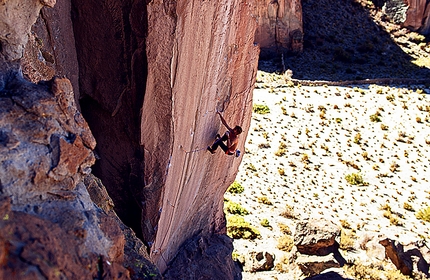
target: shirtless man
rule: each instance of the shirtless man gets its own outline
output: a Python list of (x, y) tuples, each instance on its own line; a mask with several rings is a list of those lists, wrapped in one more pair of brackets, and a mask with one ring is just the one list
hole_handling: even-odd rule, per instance
[[(235, 154), (237, 158), (240, 154), (240, 150), (236, 150), (238, 143), (238, 135), (242, 133), (242, 129), (239, 125), (234, 128), (230, 128), (220, 113), (221, 112), (217, 112), (217, 113), (220, 117), (223, 124), (228, 130), (221, 138), (219, 134), (217, 134), (216, 140), (213, 144), (212, 146), (207, 146), (207, 150), (214, 154), (216, 149), (218, 148), (218, 146), (228, 155), (233, 155)], [(223, 142), (227, 140), (226, 144)]]

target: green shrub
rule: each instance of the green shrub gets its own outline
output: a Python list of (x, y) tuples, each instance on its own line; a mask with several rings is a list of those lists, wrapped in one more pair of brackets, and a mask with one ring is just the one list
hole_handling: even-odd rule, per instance
[(268, 106), (267, 105), (259, 104), (254, 104), (253, 107), (253, 112), (259, 114), (266, 114), (270, 113), (270, 110)]
[(279, 157), (285, 155), (287, 152), (287, 148), (286, 150), (287, 145), (283, 142), (280, 142), (279, 148), (275, 153), (275, 155)]
[(352, 185), (367, 185), (366, 181), (365, 183), (362, 176), (362, 175), (358, 173), (356, 173), (346, 174), (345, 178), (348, 183)]
[(243, 216), (244, 215), (248, 215), (249, 213), (245, 208), (238, 203), (230, 201), (226, 201), (228, 202), (225, 202), (224, 207), (225, 211), (231, 214), (239, 215)]
[(257, 199), (259, 203), (262, 203), (268, 205), (272, 205), (272, 202), (266, 197), (268, 196), (261, 196), (263, 197), (258, 197)]
[(403, 208), (408, 211), (414, 212), (415, 211), (412, 206), (412, 205), (407, 202), (404, 202)]
[(228, 192), (238, 194), (243, 192), (244, 190), (244, 188), (241, 184), (236, 181), (234, 181), (229, 187), (227, 190)]
[(428, 208), (424, 208), (418, 211), (418, 213), (416, 215), (417, 219), (420, 219), (427, 222), (430, 222), (430, 207), (426, 207)]
[(232, 238), (235, 239), (254, 239), (260, 237), (260, 233), (256, 228), (252, 226), (247, 222), (245, 220), (242, 216), (234, 215), (232, 215), (227, 217), (227, 235)]
[(265, 218), (261, 220), (260, 223), (263, 227), (271, 227), (269, 222), (268, 219)]
[(372, 114), (374, 115), (370, 115), (370, 121), (373, 122), (381, 122), (381, 120), (378, 114)]
[(354, 143), (356, 144), (360, 144), (360, 142), (362, 138), (360, 133), (357, 133), (354, 138)]

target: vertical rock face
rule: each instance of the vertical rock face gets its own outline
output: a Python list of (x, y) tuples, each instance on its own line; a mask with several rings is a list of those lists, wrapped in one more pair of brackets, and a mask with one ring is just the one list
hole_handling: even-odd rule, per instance
[(152, 244), (151, 255), (159, 268), (163, 271), (185, 241), (195, 235), (210, 235), (224, 232), (223, 193), (234, 178), (241, 160), (221, 154), (211, 155), (205, 151), (218, 132), (223, 133), (216, 110), (224, 111), (226, 120), (232, 125), (241, 125), (246, 133), (249, 125), (252, 98), (251, 94), (256, 73), (258, 48), (254, 43), (255, 20), (251, 16), (252, 10), (250, 4), (235, 0), (214, 1), (149, 1), (108, 1), (101, 3), (89, 1), (73, 0), (73, 18), (80, 72), (81, 107), (98, 142), (96, 152), (101, 156), (93, 171), (102, 179), (114, 201), (118, 215), (140, 235), (148, 244)]
[(418, 31), (423, 34), (430, 34), (430, 2), (426, 0), (408, 0), (408, 9), (406, 15), (406, 19), (403, 24), (403, 26), (407, 27), (415, 31)]
[(257, 0), (253, 12), (258, 20), (258, 26), (256, 32), (255, 40), (260, 46), (263, 51), (281, 51), (286, 50), (301, 51), (303, 46), (303, 41), (302, 8), (300, 0)]
[[(225, 155), (219, 150), (214, 156), (206, 151), (206, 147), (211, 144), (216, 134), (225, 132), (225, 128), (221, 126), (216, 110), (223, 111), (224, 117), (231, 126), (242, 125), (244, 132), (248, 131), (252, 107), (252, 88), (256, 73), (258, 49), (254, 44), (254, 31), (257, 23), (251, 16), (251, 7), (247, 2), (225, 0), (213, 2), (209, 1), (179, 1), (174, 5), (167, 5), (162, 1), (153, 1), (148, 6), (148, 35), (147, 39), (148, 71), (147, 87), (142, 112), (141, 142), (144, 147), (145, 169), (145, 183), (144, 198), (162, 192), (161, 204), (147, 204), (144, 225), (152, 226), (155, 233), (151, 253), (152, 258), (163, 272), (184, 241), (196, 235), (208, 236), (223, 233), (225, 228), (222, 197), (228, 185), (233, 181), (241, 159)], [(161, 215), (156, 229), (152, 216)], [(244, 134), (241, 139), (240, 149), (243, 150)]]
[(95, 174), (102, 179), (115, 204), (115, 209), (122, 220), (134, 229), (139, 237), (143, 237), (140, 224), (142, 204), (149, 203), (147, 198), (142, 197), (144, 170), (145, 165), (142, 148), (140, 144), (140, 118), (147, 112), (141, 111), (142, 104), (145, 93), (146, 71), (145, 39), (147, 26), (146, 1), (122, 1), (110, 0), (101, 2), (97, 1), (72, 0), (72, 17), (79, 65), (80, 95), (80, 103), (83, 114), (87, 120), (98, 143), (96, 151), (100, 158), (93, 169)]

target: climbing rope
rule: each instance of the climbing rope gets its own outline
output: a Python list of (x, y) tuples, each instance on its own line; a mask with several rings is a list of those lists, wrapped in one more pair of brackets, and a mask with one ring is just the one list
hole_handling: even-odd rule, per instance
[(186, 154), (198, 152), (204, 150), (208, 149), (206, 148), (199, 148), (192, 150), (188, 151), (184, 149), (182, 145), (180, 145), (180, 149), (182, 149)]

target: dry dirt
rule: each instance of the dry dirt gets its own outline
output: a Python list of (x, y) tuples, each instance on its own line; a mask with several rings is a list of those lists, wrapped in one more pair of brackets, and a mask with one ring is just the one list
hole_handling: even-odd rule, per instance
[[(296, 219), (280, 216), (289, 206), (297, 219), (323, 217), (341, 226), (347, 222), (356, 233), (356, 248), (365, 236), (386, 236), (405, 244), (413, 241), (430, 239), (430, 224), (416, 218), (416, 212), (430, 205), (429, 182), (427, 176), (430, 166), (430, 84), (409, 85), (305, 86), (288, 86), (281, 75), (284, 70), (292, 69), (294, 79), (337, 81), (393, 78), (404, 79), (430, 79), (430, 44), (427, 38), (391, 23), (369, 0), (364, 5), (353, 1), (303, 1), (304, 51), (300, 54), (288, 54), (281, 58), (261, 57), (253, 103), (267, 105), (271, 112), (267, 114), (254, 114), (245, 145), (246, 151), (236, 180), (245, 187), (243, 194), (225, 194), (226, 199), (240, 204), (251, 213), (243, 217), (261, 232), (261, 238), (252, 240), (234, 240), (235, 254), (246, 255), (251, 251), (267, 251), (275, 255), (275, 265), (289, 254), (276, 248), (278, 239), (282, 235), (279, 224), (288, 225), (294, 233)], [(304, 279), (297, 270), (284, 273), (276, 270), (256, 273), (243, 272), (243, 279)], [(372, 263), (372, 253), (358, 250), (340, 252), (348, 262)], [(354, 173), (362, 176), (364, 184), (350, 185), (345, 177)], [(277, 156), (281, 143), (285, 144), (285, 155)], [(267, 219), (270, 227), (261, 226), (262, 219)], [(388, 205), (391, 209), (391, 217), (385, 212)], [(261, 202), (264, 196), (271, 205)]]

